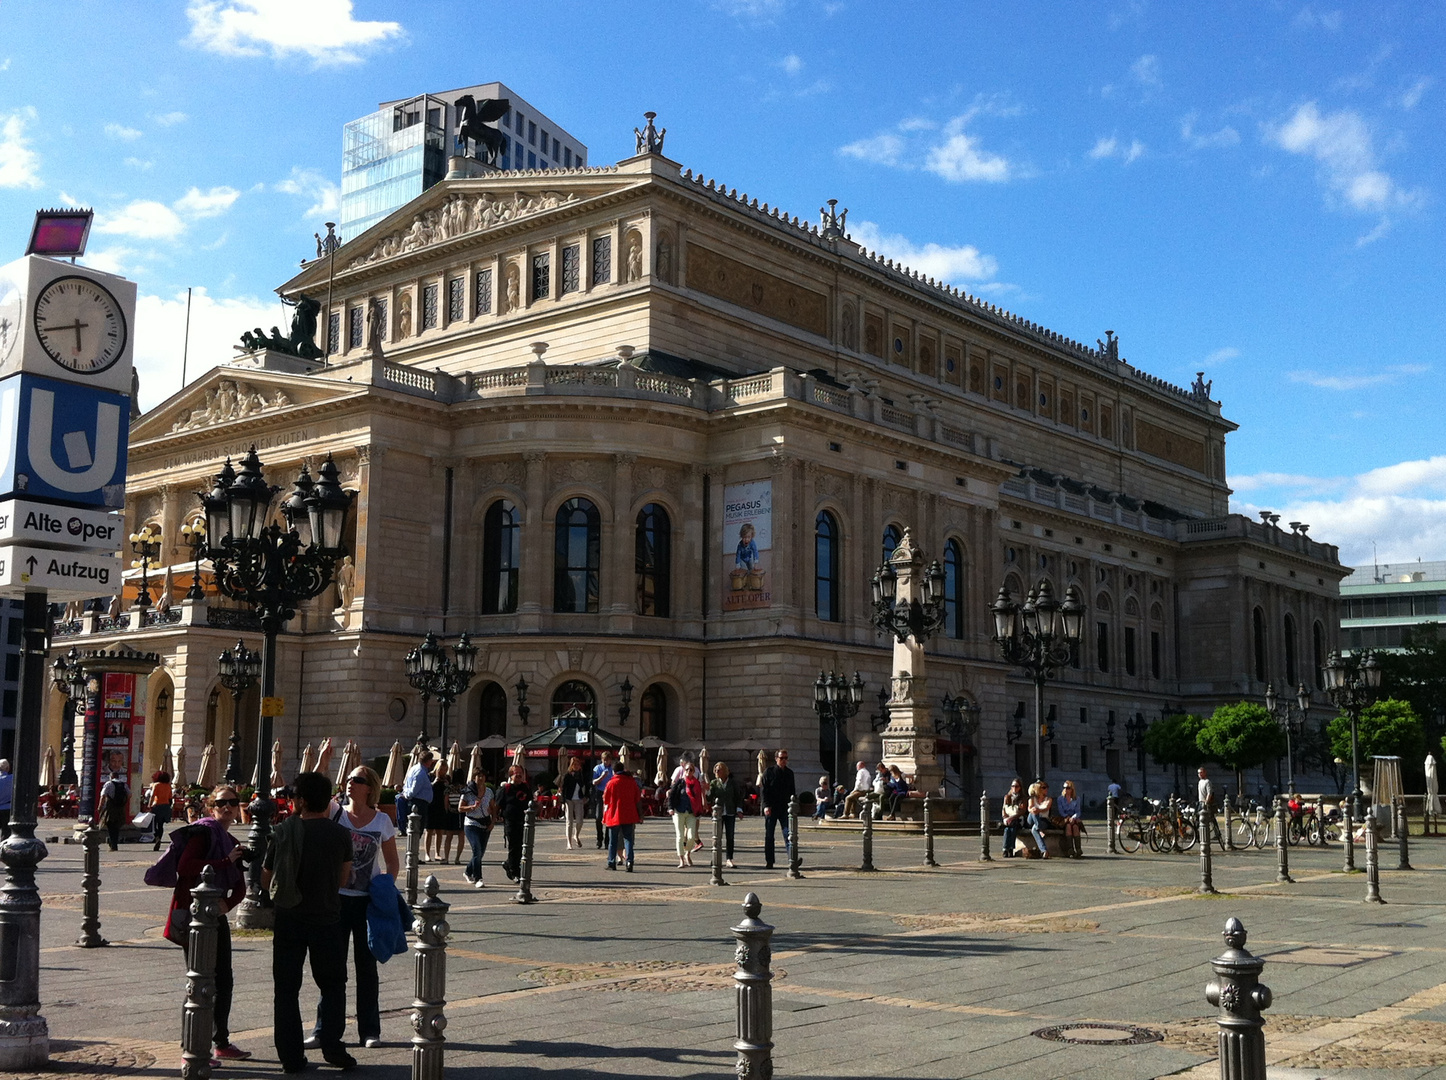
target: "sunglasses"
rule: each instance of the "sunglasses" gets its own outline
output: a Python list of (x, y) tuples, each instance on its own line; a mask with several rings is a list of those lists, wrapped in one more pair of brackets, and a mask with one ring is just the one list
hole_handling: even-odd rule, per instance
[(349, 776), (347, 779), (349, 783), (357, 783), (370, 787), (370, 782), (365, 776)]
[(214, 805), (218, 807), (238, 807), (241, 803), (240, 798), (233, 798), (229, 799), (218, 799), (214, 800)]

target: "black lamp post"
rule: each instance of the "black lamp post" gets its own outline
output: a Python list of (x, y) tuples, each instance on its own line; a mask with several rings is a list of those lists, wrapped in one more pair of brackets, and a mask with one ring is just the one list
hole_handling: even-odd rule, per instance
[(619, 690), (621, 700), (618, 710), (619, 731), (625, 730), (625, 725), (630, 713), (630, 700), (634, 688), (627, 676), (620, 685)]
[(204, 520), (198, 520), (194, 522), (183, 524), (180, 530), (183, 542), (189, 547), (193, 561), (193, 575), (192, 582), (185, 595), (185, 599), (194, 601), (204, 599), (204, 589), (201, 583), (200, 564), (206, 549), (206, 528)]
[(825, 673), (821, 670), (814, 686), (813, 708), (818, 715), (821, 723), (832, 726), (834, 748), (830, 784), (836, 784), (840, 771), (840, 751), (841, 734), (849, 719), (857, 715), (862, 701), (864, 682), (856, 670), (851, 683), (846, 677), (834, 672)]
[[(255, 685), (261, 674), (261, 654), (248, 648), (239, 639), (235, 647), (224, 650), (218, 658), (220, 681), (225, 688), (231, 691), (233, 700), (232, 721), (225, 778), (229, 784), (241, 784), (241, 756), (240, 725), (241, 701), (246, 692)], [(257, 777), (269, 776), (269, 771), (265, 771), (264, 757), (257, 757)], [(257, 783), (257, 790), (270, 784)]]
[(957, 698), (946, 693), (942, 702), (942, 716), (935, 720), (936, 731), (941, 734), (947, 734), (955, 741), (958, 748), (958, 777), (960, 798), (964, 795), (963, 773), (964, 763), (964, 739), (972, 737), (978, 729), (982, 710), (980, 705), (961, 694)]
[[(223, 595), (249, 605), (259, 618), (264, 637), (260, 678), (263, 703), (258, 725), (257, 762), (265, 761), (272, 742), (273, 719), (266, 704), (276, 696), (276, 642), (279, 632), (294, 615), (297, 605), (320, 594), (330, 585), (336, 564), (342, 553), (341, 537), (346, 515), (356, 492), (341, 490), (337, 468), (329, 455), (320, 469), (320, 482), (314, 482), (305, 464), (281, 509), (287, 526), (269, 522), (271, 505), (279, 489), (267, 484), (254, 445), (242, 460), (239, 475), (227, 460), (209, 493), (198, 493), (206, 518), (204, 553), (212, 563), (216, 586)], [(254, 821), (247, 841), (252, 851), (247, 896), (238, 909), (237, 926), (262, 929), (271, 921), (261, 879), (262, 862), (269, 839), (270, 821), (274, 808), (268, 785), (260, 785), (249, 809)]]
[(421, 693), (424, 704), (423, 729), (418, 739), (419, 747), (426, 744), (425, 704), (433, 696), (439, 701), (439, 737), (444, 755), (446, 751), (448, 713), (456, 698), (465, 691), (475, 673), (478, 649), (470, 643), (469, 635), (464, 631), (452, 649), (452, 657), (447, 656), (445, 647), (439, 644), (434, 633), (429, 630), (423, 643), (409, 652), (404, 661), (409, 684)]
[(1105, 734), (1100, 737), (1099, 744), (1102, 751), (1109, 749), (1115, 745), (1115, 735), (1116, 721), (1112, 713), (1107, 718), (1105, 726)]
[(1322, 672), (1327, 695), (1336, 707), (1347, 712), (1351, 730), (1352, 799), (1356, 809), (1356, 819), (1360, 821), (1361, 803), (1358, 742), (1358, 724), (1360, 711), (1374, 702), (1380, 687), (1382, 671), (1374, 654), (1366, 652), (1359, 657), (1343, 658), (1340, 653), (1332, 653)]
[(898, 598), (898, 573), (887, 560), (877, 570), (872, 580), (873, 599), (871, 621), (880, 633), (889, 633), (902, 643), (911, 636), (921, 645), (946, 624), (946, 598), (944, 590), (944, 571), (936, 559), (921, 576), (919, 594), (906, 602)]
[(62, 760), (58, 780), (61, 785), (72, 786), (79, 782), (74, 762), (75, 728), (77, 713), (85, 705), (86, 679), (79, 648), (71, 647), (65, 655), (55, 659), (51, 664), (52, 681), (57, 691), (65, 695), (67, 699), (62, 720)]
[(1045, 736), (1044, 684), (1056, 675), (1058, 668), (1068, 663), (1079, 643), (1084, 619), (1084, 610), (1077, 587), (1071, 585), (1062, 604), (1054, 598), (1052, 587), (1046, 578), (1032, 589), (1022, 605), (1015, 603), (1007, 587), (1002, 587), (991, 609), (995, 624), (994, 639), (1006, 661), (1024, 669), (1033, 680), (1035, 689), (1035, 779), (1044, 778), (1043, 743)]
[(1268, 684), (1265, 696), (1265, 705), (1286, 735), (1287, 747), (1287, 761), (1289, 777), (1288, 790), (1292, 796), (1296, 793), (1294, 773), (1293, 740), (1304, 733), (1310, 702), (1309, 694), (1303, 685), (1298, 687), (1295, 706), (1288, 702), (1278, 702), (1272, 683)]
[(142, 571), (142, 579), (135, 606), (142, 611), (152, 606), (148, 588), (148, 572), (150, 567), (156, 564), (159, 557), (161, 544), (161, 533), (152, 525), (148, 524), (137, 532), (130, 535), (129, 540), (133, 553), (137, 556), (132, 565), (139, 565)]
[(517, 708), (520, 724), (524, 729), (527, 725), (530, 709), (527, 702), (528, 685), (524, 677), (520, 677), (514, 687), (516, 696)]
[(881, 685), (877, 698), (878, 706), (878, 711), (869, 716), (871, 730), (875, 732), (888, 725), (890, 719), (888, 709), (890, 690), (887, 679), (884, 685)]
[(1145, 755), (1145, 738), (1150, 726), (1144, 719), (1143, 714), (1137, 713), (1133, 719), (1127, 721), (1125, 725), (1126, 748), (1137, 753), (1137, 766), (1141, 772), (1142, 782), (1141, 797), (1147, 797), (1148, 792), (1147, 773)]

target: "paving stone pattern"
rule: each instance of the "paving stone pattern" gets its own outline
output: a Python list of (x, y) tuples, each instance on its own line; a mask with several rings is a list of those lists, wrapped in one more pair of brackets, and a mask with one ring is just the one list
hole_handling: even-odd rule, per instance
[[(1085, 860), (977, 862), (977, 838), (936, 837), (937, 870), (924, 868), (921, 835), (875, 835), (876, 874), (858, 874), (859, 837), (834, 830), (804, 829), (804, 879), (762, 869), (760, 822), (748, 818), (739, 824), (739, 864), (726, 887), (709, 887), (707, 864), (676, 870), (670, 822), (652, 820), (640, 828), (636, 873), (606, 872), (601, 852), (567, 853), (561, 823), (539, 822), (534, 906), (517, 906), (500, 869), (500, 843), (488, 853), (486, 890), (472, 890), (456, 865), (430, 865), (452, 907), (448, 960), (447, 1073), (507, 1080), (730, 1076), (733, 1070), (732, 926), (746, 891), (757, 891), (774, 934), (776, 1073), (817, 1080), (869, 1077), (1132, 1080), (1174, 1075), (1218, 1078), (1213, 1021), (1203, 994), (1226, 917), (1242, 918), (1276, 999), (1265, 1030), (1272, 1078), (1446, 1078), (1446, 841), (1422, 838), (1413, 845), (1414, 872), (1381, 871), (1382, 907), (1364, 904), (1365, 877), (1341, 875), (1339, 848), (1292, 850), (1293, 885), (1276, 885), (1274, 851), (1215, 854), (1216, 897), (1197, 896), (1198, 858), (1188, 855), (1106, 855), (1093, 843)], [(102, 927), (110, 948), (78, 949), (80, 847), (54, 844), (38, 875), (47, 902), (42, 922), (42, 992), (60, 1076), (177, 1076), (184, 965), (181, 951), (158, 936), (169, 892), (145, 887), (140, 875), (155, 856), (147, 846), (102, 853)], [(257, 1058), (217, 1070), (219, 1078), (281, 1077), (272, 1044), (269, 934), (237, 934), (234, 1039)], [(382, 967), (383, 1049), (355, 1049), (363, 1076), (399, 1080), (410, 1076), (412, 960), (407, 954)], [(1136, 1045), (1074, 1044), (1034, 1036), (1044, 1028), (1087, 1022), (1145, 1027), (1164, 1038)], [(304, 1015), (316, 1004), (310, 988), (302, 993)]]

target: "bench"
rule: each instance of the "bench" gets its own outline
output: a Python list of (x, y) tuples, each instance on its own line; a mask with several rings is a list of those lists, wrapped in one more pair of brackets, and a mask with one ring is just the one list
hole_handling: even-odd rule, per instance
[[(1052, 829), (1044, 831), (1046, 854), (1051, 858), (1064, 858), (1072, 856), (1072, 844), (1067, 850), (1066, 845), (1067, 838), (1062, 830)], [(1039, 854), (1037, 842), (1032, 832), (1026, 828), (1021, 828), (1016, 836), (1016, 850), (1028, 858), (1038, 858)]]

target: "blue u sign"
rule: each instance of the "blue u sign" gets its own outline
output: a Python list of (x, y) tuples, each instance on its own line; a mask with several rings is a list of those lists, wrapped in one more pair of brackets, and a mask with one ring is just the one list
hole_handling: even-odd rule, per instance
[(79, 505), (120, 509), (124, 506), (129, 400), (126, 395), (27, 374), (18, 374), (0, 381), (0, 499), (16, 496), (39, 497)]

